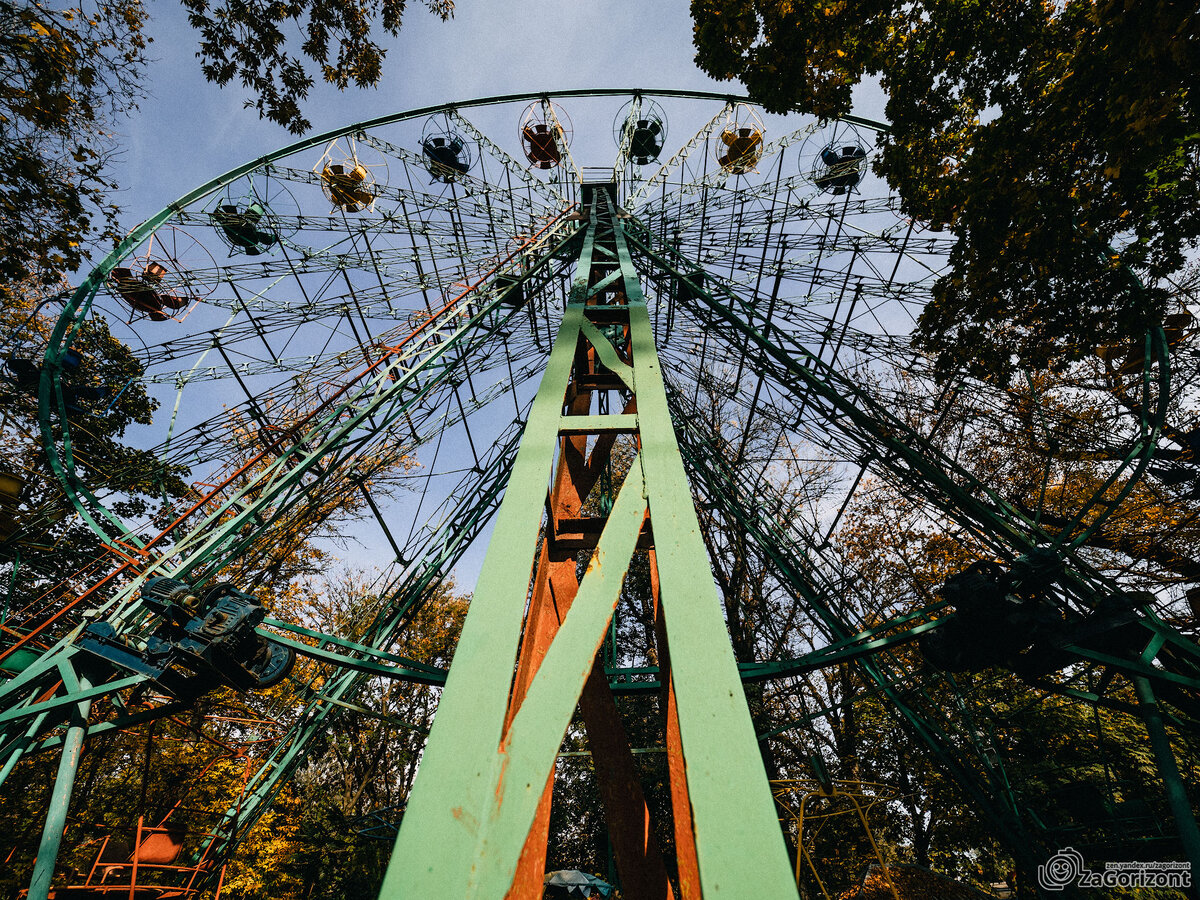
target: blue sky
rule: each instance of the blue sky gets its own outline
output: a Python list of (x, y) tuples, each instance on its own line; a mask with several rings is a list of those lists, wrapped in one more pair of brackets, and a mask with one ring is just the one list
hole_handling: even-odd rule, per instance
[[(521, 91), (592, 87), (674, 87), (727, 90), (731, 87), (708, 78), (693, 63), (690, 14), (686, 3), (582, 2), (539, 0), (517, 4), (462, 0), (453, 19), (443, 23), (417, 2), (410, 3), (400, 37), (388, 40), (383, 77), (378, 89), (338, 91), (322, 83), (315, 88), (305, 111), (317, 132), (390, 112), (432, 104)], [(248, 93), (236, 84), (221, 90), (204, 80), (194, 55), (198, 41), (179, 4), (173, 0), (152, 0), (149, 5), (154, 58), (147, 82), (151, 94), (134, 117), (121, 128), (124, 152), (116, 171), (131, 226), (187, 190), (244, 161), (291, 142), (294, 136), (242, 106)]]
[[(714, 81), (695, 67), (690, 12), (686, 2), (634, 2), (630, 0), (529, 0), (518, 4), (461, 0), (452, 21), (442, 22), (416, 0), (410, 3), (400, 35), (384, 42), (388, 49), (380, 85), (377, 89), (339, 91), (319, 83), (304, 111), (317, 132), (391, 112), (433, 104), (515, 92), (595, 87), (629, 87), (740, 91), (740, 84)], [(150, 94), (132, 118), (118, 126), (123, 152), (114, 170), (128, 227), (139, 222), (183, 193), (238, 164), (292, 142), (294, 136), (243, 106), (249, 94), (237, 84), (220, 89), (204, 80), (195, 55), (198, 40), (177, 0), (148, 0), (154, 61), (146, 78)], [(875, 118), (883, 117), (879, 91), (868, 87), (856, 94), (856, 113)]]

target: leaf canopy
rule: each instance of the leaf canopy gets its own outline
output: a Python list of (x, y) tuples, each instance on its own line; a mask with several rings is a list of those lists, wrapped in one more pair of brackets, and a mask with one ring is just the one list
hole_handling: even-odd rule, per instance
[(1017, 367), (1057, 367), (1158, 322), (1165, 309), (1169, 277), (1181, 269), (1200, 238), (1200, 114), (1193, 82), (1200, 65), (1200, 19), (1187, 4), (1125, 0), (895, 2), (880, 0), (851, 4), (841, 0), (693, 0), (697, 62), (713, 77), (742, 79), (753, 97), (773, 112), (798, 107), (827, 117), (848, 112), (852, 87), (867, 77), (878, 78), (888, 96), (886, 114), (891, 124), (878, 169), (899, 192), (906, 213), (956, 234), (951, 273), (939, 285), (917, 328), (919, 343), (938, 356), (942, 372), (965, 367), (976, 374), (1006, 377)]

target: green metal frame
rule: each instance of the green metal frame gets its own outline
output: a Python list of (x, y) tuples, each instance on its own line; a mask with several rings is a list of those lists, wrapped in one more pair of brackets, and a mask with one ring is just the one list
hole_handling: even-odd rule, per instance
[[(1017, 816), (1016, 802), (1009, 791), (996, 789), (1006, 784), (1003, 774), (971, 740), (960, 750), (960, 743), (913, 702), (913, 685), (904, 683), (904, 674), (888, 664), (884, 651), (912, 640), (922, 630), (935, 626), (936, 622), (906, 627), (886, 638), (871, 638), (884, 627), (866, 630), (842, 606), (837, 588), (829, 579), (826, 560), (817, 566), (810, 548), (802, 545), (791, 530), (763, 514), (761, 508), (770, 506), (771, 487), (745, 485), (688, 426), (689, 417), (681, 414), (676, 417), (682, 455), (694, 482), (703, 488), (706, 495), (722, 505), (765, 553), (781, 581), (805, 607), (816, 613), (816, 621), (833, 643), (800, 659), (742, 665), (745, 680), (785, 677), (843, 661), (853, 661), (887, 699), (898, 716), (957, 781), (998, 834), (1027, 867), (1044, 858)], [(918, 694), (928, 702), (929, 696), (918, 687)], [(906, 619), (927, 615), (927, 610)]]
[[(1092, 506), (1102, 506), (1105, 511), (1069, 540), (1048, 533), (1030, 516), (1015, 507), (920, 436), (855, 383), (827, 365), (780, 329), (771, 327), (750, 302), (725, 287), (721, 280), (708, 275), (703, 284), (696, 284), (691, 275), (703, 268), (669, 247), (660, 247), (642, 230), (629, 238), (643, 260), (644, 270), (657, 270), (659, 279), (687, 286), (677, 301), (728, 341), (736, 337), (754, 372), (772, 375), (800, 396), (813, 398), (826, 405), (828, 421), (856, 445), (865, 459), (874, 461), (882, 474), (914, 490), (952, 518), (1008, 554), (1022, 555), (1040, 546), (1068, 553), (1080, 545), (1110, 516), (1148, 467), (1166, 416), (1170, 395), (1169, 355), (1163, 330), (1156, 326), (1148, 335), (1151, 351), (1144, 374), (1144, 414), (1139, 435), (1103, 487), (1096, 491)], [(1093, 569), (1077, 559), (1073, 563), (1074, 578), (1090, 582), (1096, 577)], [(1116, 497), (1109, 499), (1102, 494), (1122, 476), (1126, 482)], [(1151, 370), (1149, 360), (1158, 361), (1157, 374)], [(1084, 598), (1095, 592), (1081, 585)]]
[[(57, 436), (56, 425), (67, 421), (66, 404), (59, 379), (63, 357), (91, 310), (93, 301), (114, 268), (131, 255), (149, 236), (193, 206), (218, 193), (224, 187), (242, 177), (301, 152), (324, 145), (346, 134), (368, 135), (371, 130), (394, 123), (445, 113), (502, 103), (601, 96), (623, 96), (645, 94), (702, 100), (749, 101), (746, 96), (699, 91), (635, 89), (589, 89), (500, 95), (459, 102), (452, 105), (439, 104), (369, 119), (302, 139), (227, 172), (189, 192), (140, 224), (95, 268), (72, 295), (55, 326), (45, 352), (39, 396), (40, 430), (54, 471), (80, 515), (99, 534), (107, 539), (137, 540), (135, 534), (103, 505), (76, 474), (69, 429)], [(514, 166), (509, 170), (537, 190), (552, 190), (567, 208), (572, 198), (532, 177), (523, 167)], [(847, 117), (848, 121), (881, 131), (887, 126), (870, 120)]]
[[(671, 250), (653, 251), (641, 231), (630, 240), (644, 256), (643, 272), (656, 268), (676, 284), (686, 284), (677, 301), (720, 334), (737, 335), (753, 372), (769, 374), (801, 396), (815, 396), (828, 405), (830, 422), (860, 444), (866, 457), (887, 464), (880, 473), (901, 482), (1012, 559), (1040, 546), (1053, 548), (1066, 564), (1061, 586), (1084, 609), (1099, 609), (1107, 597), (1121, 597), (1121, 586), (1098, 572), (1074, 554), (1125, 498), (1150, 463), (1169, 403), (1169, 353), (1161, 326), (1147, 334), (1148, 356), (1159, 364), (1154, 380), (1148, 362), (1143, 373), (1144, 400), (1140, 436), (1092, 499), (1103, 511), (1082, 529), (1083, 512), (1057, 537), (1044, 532), (1038, 523), (942, 455), (860, 389), (777, 330), (756, 326), (754, 308), (708, 274), (701, 285), (692, 276), (700, 267)], [(854, 625), (837, 614), (836, 592), (823, 568), (808, 562), (812, 548), (798, 545), (783, 526), (763, 520), (760, 507), (700, 439), (689, 441), (687, 409), (675, 409), (684, 458), (694, 479), (733, 514), (771, 559), (781, 579), (826, 624), (832, 644), (801, 659), (742, 666), (747, 679), (779, 677), (840, 661), (854, 661), (888, 698), (894, 708), (968, 794), (1028, 872), (1048, 854), (1022, 822), (1021, 808), (998, 759), (990, 759), (969, 729), (970, 759), (964, 756), (948, 733), (911, 703), (898, 688), (897, 673), (887, 673), (881, 653), (939, 625), (936, 619), (915, 624), (896, 621), (868, 630)], [(1125, 674), (1148, 691), (1150, 680), (1200, 693), (1200, 648), (1165, 623), (1149, 608), (1142, 608), (1137, 621), (1146, 634), (1146, 649), (1136, 661), (1068, 644), (1067, 651)], [(1156, 721), (1157, 707), (1143, 700), (1141, 707), (1186, 855), (1200, 872), (1200, 841), (1164, 732)], [(1170, 646), (1190, 673), (1171, 672), (1150, 663), (1164, 646)], [(1114, 498), (1103, 495), (1123, 477), (1125, 482)], [(938, 610), (931, 607), (905, 619), (927, 618)], [(886, 628), (888, 637), (874, 637)]]

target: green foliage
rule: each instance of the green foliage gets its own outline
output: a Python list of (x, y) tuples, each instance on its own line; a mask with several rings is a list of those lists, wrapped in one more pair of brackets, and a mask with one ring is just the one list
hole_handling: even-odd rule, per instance
[[(820, 0), (692, 0), (698, 64), (716, 78), (739, 78), (769, 111), (802, 108), (827, 117), (848, 111), (851, 88), (866, 76), (878, 77), (888, 95), (887, 114), (891, 127), (877, 168), (899, 192), (905, 212), (957, 235), (951, 274), (941, 281), (919, 324), (918, 340), (938, 357), (942, 373), (965, 367), (976, 374), (1007, 377), (1018, 363), (1042, 369), (1090, 354), (1098, 345), (1140, 333), (1162, 315), (1166, 295), (1156, 284), (1182, 267), (1186, 252), (1200, 237), (1200, 115), (1189, 87), (1200, 67), (1200, 22), (1187, 4), (1075, 0), (1063, 3), (1010, 2), (998, 4)], [(1128, 270), (1151, 285), (1139, 290)]]
[[(23, 481), (18, 503), (3, 510), (16, 531), (0, 548), (0, 581), (19, 609), (53, 584), (67, 583), (105, 553), (95, 532), (80, 520), (44, 450), (38, 395), (38, 382), (51, 320), (35, 309), (39, 294), (36, 285), (26, 280), (0, 306), (0, 324), (7, 334), (23, 338), (10, 343), (7, 352), (29, 364), (35, 374), (32, 384), (14, 376), (10, 361), (0, 380), (0, 407), (6, 411), (0, 426), (0, 469)], [(85, 321), (73, 343), (80, 362), (58, 372), (70, 426), (75, 477), (90, 490), (106, 493), (110, 510), (133, 521), (149, 516), (188, 491), (186, 468), (161, 462), (151, 450), (136, 449), (125, 438), (128, 428), (149, 424), (158, 403), (145, 392), (142, 364), (128, 348), (112, 336), (105, 321), (98, 317)], [(52, 439), (61, 441), (61, 411), (55, 411), (45, 423)], [(49, 616), (51, 609), (31, 611), (35, 618)]]
[[(1106, 693), (1117, 708), (1101, 708), (1052, 692), (1057, 685), (1095, 690), (1102, 677), (1098, 672), (1084, 678), (1081, 665), (1049, 673), (1036, 689), (1002, 668), (943, 677), (926, 665), (913, 644), (879, 658), (919, 683), (907, 693), (906, 701), (951, 733), (967, 752), (961, 758), (989, 759), (995, 773), (987, 789), (1018, 811), (1031, 840), (1043, 847), (1074, 846), (1097, 863), (1119, 858), (1175, 858), (1178, 853), (1159, 775), (1130, 685), (1119, 677)], [(830, 698), (827, 729), (838, 739), (839, 772), (890, 785), (898, 794), (900, 856), (981, 885), (998, 880), (1012, 867), (1011, 848), (1001, 847), (952, 775), (894, 715), (863, 674), (826, 684), (823, 696)], [(948, 576), (989, 552), (922, 515), (921, 508), (885, 485), (872, 485), (868, 500), (857, 502), (839, 533), (842, 553), (857, 577), (856, 591), (865, 610), (904, 610), (926, 608)], [(1022, 483), (1021, 466), (1038, 471), (1042, 468), (1029, 460), (1029, 448), (984, 429), (959, 441), (958, 448), (995, 471), (989, 483), (1030, 507), (1038, 485)], [(1171, 737), (1188, 791), (1200, 786), (1200, 768), (1193, 737), (1183, 728)], [(1113, 521), (1113, 540), (1141, 526), (1137, 518)], [(1094, 564), (1124, 567), (1119, 555), (1094, 553)], [(854, 743), (846, 743), (848, 708), (854, 710)]]
[[(319, 746), (311, 746), (303, 766), (232, 860), (226, 885), (233, 898), (305, 898), (318, 895), (333, 900), (356, 900), (377, 894), (436, 706), (437, 692), (428, 686), (366, 678), (355, 693), (344, 698), (373, 714), (369, 715), (342, 714)], [(370, 590), (368, 578), (352, 573), (310, 579), (306, 589), (276, 612), (331, 634), (356, 635), (377, 611), (382, 598)], [(390, 650), (433, 665), (448, 666), (465, 616), (466, 602), (449, 583), (442, 585), (414, 617), (408, 628)], [(307, 702), (312, 692), (294, 684), (306, 680), (308, 689), (318, 687), (329, 669), (302, 663), (292, 680), (291, 697), (280, 693), (277, 704), (298, 706)]]
[(90, 239), (116, 237), (116, 207), (106, 201), (114, 185), (105, 171), (113, 150), (111, 128), (113, 121), (136, 106), (148, 39), (141, 33), (146, 14), (140, 0), (106, 0), (59, 9), (45, 3), (0, 0), (0, 300), (7, 298), (13, 284), (31, 279), (45, 285), (55, 285), (65, 272), (77, 270), (84, 258), (83, 245)]
[[(10, 285), (31, 279), (50, 286), (85, 263), (88, 244), (119, 238), (118, 209), (108, 198), (117, 187), (107, 169), (115, 150), (112, 130), (115, 122), (134, 109), (143, 95), (142, 80), (147, 63), (146, 13), (141, 0), (92, 0), (63, 8), (39, 1), (0, 0), (0, 300), (8, 296)], [(310, 126), (299, 109), (313, 83), (310, 65), (336, 87), (377, 85), (386, 50), (370, 37), (380, 27), (392, 36), (399, 32), (406, 0), (291, 0), (282, 3), (259, 0), (181, 0), (200, 36), (199, 56), (205, 77), (223, 87), (236, 78), (255, 95), (249, 102), (263, 116), (298, 133)], [(453, 0), (425, 0), (430, 11), (445, 20), (453, 14)], [(294, 32), (302, 31), (302, 44), (294, 50)]]
[[(386, 50), (370, 38), (377, 25), (391, 35), (398, 35), (407, 0), (283, 0), (182, 0), (192, 25), (202, 36), (198, 55), (206, 78), (224, 87), (236, 78), (255, 95), (246, 105), (253, 105), (261, 115), (299, 134), (310, 127), (299, 108), (314, 82), (308, 66), (314, 63), (323, 80), (343, 90), (352, 83), (360, 88), (378, 84)], [(453, 15), (453, 0), (424, 0), (429, 10), (444, 20)], [(297, 55), (291, 35), (298, 31), (304, 36)]]

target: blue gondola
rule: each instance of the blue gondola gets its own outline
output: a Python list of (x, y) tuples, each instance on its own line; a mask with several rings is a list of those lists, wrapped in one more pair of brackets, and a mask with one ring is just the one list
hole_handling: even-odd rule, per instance
[(823, 191), (827, 191), (835, 195), (845, 194), (853, 190), (861, 181), (865, 167), (866, 149), (857, 143), (838, 146), (830, 145), (823, 149), (819, 156), (819, 164), (814, 175), (814, 183)]

